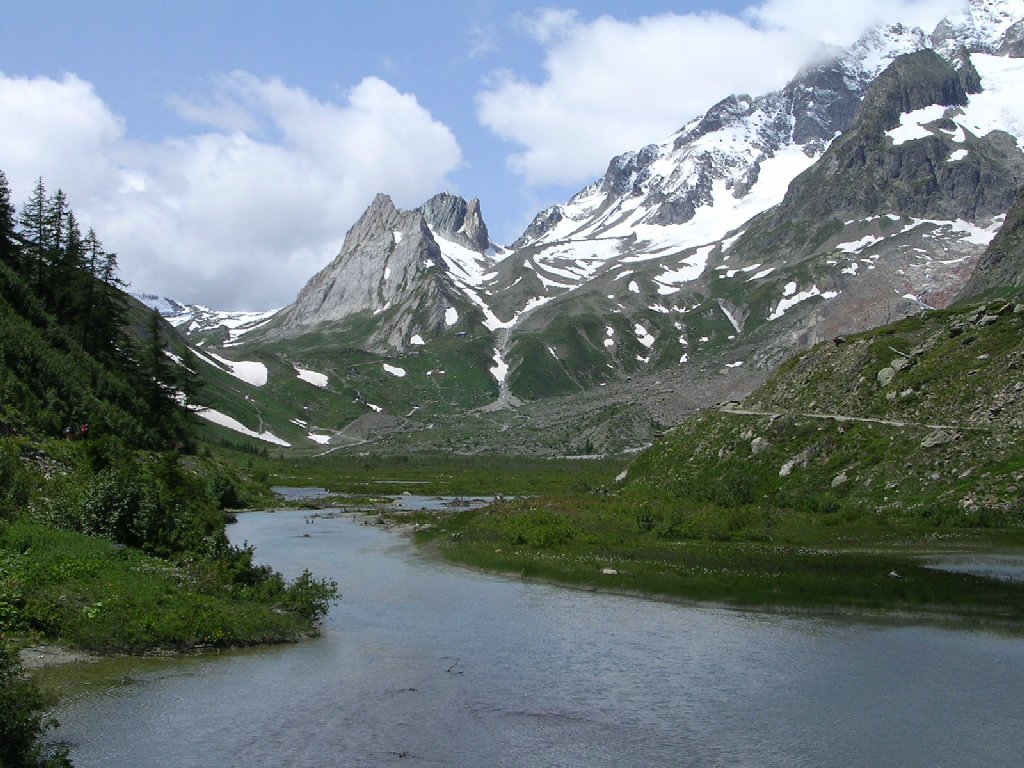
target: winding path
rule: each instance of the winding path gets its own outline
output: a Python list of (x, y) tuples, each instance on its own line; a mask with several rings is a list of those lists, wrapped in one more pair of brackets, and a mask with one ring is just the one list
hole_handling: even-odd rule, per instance
[(839, 422), (857, 422), (893, 426), (898, 428), (909, 427), (918, 427), (936, 430), (938, 429), (956, 431), (991, 431), (990, 427), (924, 423), (918, 422), (852, 416), (840, 414), (804, 412), (775, 412), (740, 408), (727, 403), (718, 408), (721, 413), (737, 415), (762, 416), (773, 418), (778, 418), (786, 415), (828, 420)]

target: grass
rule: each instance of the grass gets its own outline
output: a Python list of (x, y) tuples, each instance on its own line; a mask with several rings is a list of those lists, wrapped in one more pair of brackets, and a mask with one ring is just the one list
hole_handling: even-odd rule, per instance
[(173, 563), (101, 539), (52, 529), (32, 522), (0, 523), (0, 626), (5, 634), (39, 636), (89, 651), (137, 653), (157, 649), (185, 649), (245, 645), (292, 640), (310, 633), (310, 618), (295, 609), (294, 592), (286, 589), (282, 581), (268, 573), (232, 580), (222, 564), (189, 560)]
[(733, 605), (861, 612), (908, 612), (914, 614), (1014, 623), (1024, 622), (1024, 585), (926, 569), (919, 558), (924, 554), (966, 548), (978, 551), (1022, 547), (1024, 532), (955, 530), (939, 531), (924, 525), (887, 525), (864, 520), (829, 526), (813, 516), (798, 516), (775, 523), (769, 540), (757, 541), (758, 535), (737, 530), (734, 540), (715, 540), (713, 534), (688, 538), (646, 525), (642, 510), (621, 498), (565, 497), (502, 502), (485, 510), (462, 513), (439, 519), (425, 516), (418, 539), (435, 547), (445, 558), (464, 565), (565, 584)]
[(432, 454), (359, 455), (331, 454), (323, 457), (302, 459), (252, 459), (252, 467), (272, 485), (297, 486), (320, 486), (337, 493), (372, 494), (409, 492), (424, 495), (534, 495), (589, 491), (608, 485), (627, 462), (623, 459), (578, 460), (489, 455), (471, 456)]

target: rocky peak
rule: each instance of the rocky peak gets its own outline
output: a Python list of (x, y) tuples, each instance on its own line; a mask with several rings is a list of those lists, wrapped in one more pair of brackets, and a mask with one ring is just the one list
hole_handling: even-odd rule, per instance
[(998, 289), (1008, 289), (1011, 293), (1019, 294), (1024, 285), (1024, 188), (1022, 188), (1015, 203), (1010, 210), (1001, 228), (982, 256), (961, 295), (967, 297)]
[(947, 59), (953, 59), (963, 46), (970, 52), (993, 52), (998, 49), (1011, 29), (1024, 17), (1024, 0), (970, 0), (965, 9), (942, 20), (931, 35), (932, 46)]
[(674, 148), (679, 149), (684, 145), (712, 132), (718, 131), (740, 119), (748, 116), (752, 113), (754, 106), (754, 100), (747, 94), (734, 94), (722, 100), (708, 110), (703, 117), (698, 120), (692, 128), (684, 128), (678, 135), (674, 143)]
[(387, 195), (378, 194), (364, 213), (348, 232), (339, 254), (301, 290), (294, 303), (278, 314), (270, 334), (287, 335), (305, 327), (342, 319), (359, 312), (378, 313), (398, 303), (428, 270), (442, 267), (441, 254), (420, 212), (398, 210)]
[(932, 50), (925, 49), (915, 53), (899, 56), (876, 80), (864, 98), (859, 120), (867, 129), (880, 134), (899, 125), (901, 115), (932, 105), (953, 106), (965, 106), (968, 102), (968, 93), (959, 73), (945, 60)]
[(428, 200), (420, 209), (424, 219), (432, 231), (440, 236), (480, 252), (486, 252), (490, 245), (489, 234), (481, 213), (479, 200), (475, 198), (467, 202), (463, 198), (447, 193), (440, 193)]
[(1010, 27), (1005, 34), (999, 47), (996, 52), (999, 55), (1007, 56), (1011, 58), (1024, 58), (1024, 20), (1021, 20)]
[[(836, 135), (850, 127), (869, 84), (897, 55), (919, 50), (928, 44), (923, 31), (894, 25), (871, 30), (847, 50), (837, 51), (826, 62), (802, 71), (784, 89), (755, 98), (743, 93), (724, 98), (663, 143), (649, 145), (638, 151), (624, 153), (612, 159), (603, 177), (574, 196), (566, 205), (547, 209), (537, 216), (515, 245), (519, 247), (558, 238), (588, 236), (625, 224), (678, 225), (691, 221), (700, 209), (720, 205), (716, 189), (725, 188), (734, 201), (744, 200), (759, 181), (763, 164), (788, 147), (799, 146), (807, 159), (820, 155)], [(727, 208), (737, 203), (724, 201)]]

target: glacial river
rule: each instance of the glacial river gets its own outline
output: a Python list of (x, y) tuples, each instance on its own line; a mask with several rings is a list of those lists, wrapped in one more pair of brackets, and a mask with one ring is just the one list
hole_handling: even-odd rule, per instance
[(1024, 636), (936, 627), (742, 612), (561, 589), (458, 569), (424, 556), (403, 536), (340, 518), (305, 523), (305, 512), (245, 513), (229, 530), (234, 541), (255, 544), (259, 558), (292, 577), (304, 568), (337, 579), (344, 594), (327, 619), (321, 637), (298, 644), (195, 658), (139, 661), (116, 683), (97, 684), (72, 696), (57, 714), (62, 724), (56, 736), (73, 745), (72, 757), (79, 768), (370, 766), (1014, 766), (1024, 754)]

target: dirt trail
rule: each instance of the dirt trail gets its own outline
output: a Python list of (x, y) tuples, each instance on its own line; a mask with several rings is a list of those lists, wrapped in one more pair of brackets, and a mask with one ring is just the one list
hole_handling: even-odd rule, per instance
[(957, 431), (969, 430), (976, 431), (991, 431), (988, 427), (939, 424), (852, 416), (840, 414), (804, 412), (777, 412), (746, 409), (726, 404), (718, 408), (721, 413), (737, 415), (762, 416), (773, 418), (778, 418), (786, 415), (829, 420), (840, 422), (855, 422), (877, 424), (900, 428), (911, 427)]

